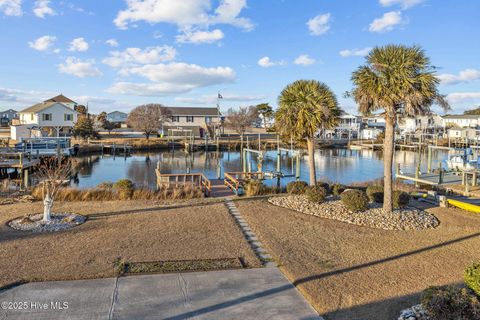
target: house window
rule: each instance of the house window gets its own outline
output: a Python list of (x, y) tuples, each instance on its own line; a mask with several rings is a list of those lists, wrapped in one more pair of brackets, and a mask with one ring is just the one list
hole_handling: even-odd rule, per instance
[(178, 116), (172, 116), (172, 122), (180, 122), (180, 117)]
[(45, 121), (52, 121), (52, 114), (42, 114), (42, 120)]
[(34, 113), (31, 113), (31, 119), (33, 122), (34, 118)]
[(192, 116), (187, 116), (186, 118), (186, 122), (194, 122), (194, 117)]
[(67, 121), (73, 121), (73, 114), (64, 114), (64, 120)]
[(212, 117), (210, 116), (206, 116), (205, 119), (205, 121), (207, 124), (212, 122)]

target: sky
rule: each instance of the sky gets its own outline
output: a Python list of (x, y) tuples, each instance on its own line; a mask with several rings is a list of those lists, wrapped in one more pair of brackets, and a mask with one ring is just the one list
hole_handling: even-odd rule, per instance
[(448, 97), (454, 114), (480, 105), (480, 1), (476, 0), (176, 0), (0, 0), (0, 110), (12, 108), (20, 110), (61, 93), (82, 104), (88, 103), (91, 112), (128, 111), (143, 103), (159, 103), (169, 106), (216, 106), (218, 91), (223, 97), (220, 104), (222, 110), (267, 102), (276, 107), (279, 93), (288, 84), (299, 79), (315, 79), (326, 83), (336, 93), (341, 107), (348, 112), (358, 114), (355, 102), (344, 97), (344, 93), (352, 88), (351, 73), (364, 63), (365, 56), (371, 48), (388, 44), (420, 45), (426, 51), (441, 81), (440, 92)]

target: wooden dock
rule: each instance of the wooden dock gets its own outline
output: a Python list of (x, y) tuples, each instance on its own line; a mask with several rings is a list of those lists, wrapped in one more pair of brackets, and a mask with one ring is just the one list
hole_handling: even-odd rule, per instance
[(412, 173), (398, 173), (394, 176), (398, 179), (415, 182), (415, 183), (435, 186), (457, 184), (462, 184), (463, 179), (462, 174), (450, 173), (434, 174), (436, 173), (429, 173), (418, 175), (418, 176)]

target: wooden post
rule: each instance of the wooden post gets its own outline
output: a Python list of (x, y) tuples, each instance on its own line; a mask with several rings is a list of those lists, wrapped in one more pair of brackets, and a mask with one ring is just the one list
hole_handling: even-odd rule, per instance
[(443, 182), (443, 177), (442, 164), (440, 160), (439, 165), (439, 180), (438, 184), (441, 185)]
[(277, 172), (281, 172), (281, 153), (280, 146), (279, 135), (277, 135), (277, 163), (276, 170)]
[(428, 148), (427, 165), (427, 172), (430, 173), (431, 173), (431, 169), (432, 157), (432, 150), (429, 146)]
[(247, 172), (247, 161), (245, 149), (242, 150), (243, 167), (243, 172)]
[(29, 187), (29, 170), (27, 167), (24, 171), (24, 177), (23, 175), (24, 181), (24, 185), (26, 191)]
[[(415, 171), (415, 179), (419, 180), (417, 179), (419, 179), (420, 170), (420, 167), (421, 166), (417, 165)], [(415, 186), (418, 187), (419, 187), (418, 181), (417, 181), (415, 181)]]

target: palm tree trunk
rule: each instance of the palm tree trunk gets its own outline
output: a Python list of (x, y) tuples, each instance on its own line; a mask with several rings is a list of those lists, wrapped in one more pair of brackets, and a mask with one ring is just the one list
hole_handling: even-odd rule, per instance
[(315, 147), (314, 142), (314, 138), (307, 138), (308, 157), (309, 159), (309, 169), (310, 185), (313, 186), (316, 184), (316, 171), (315, 166), (314, 151)]
[(386, 117), (386, 126), (384, 144), (384, 198), (383, 207), (384, 211), (389, 213), (393, 211), (392, 194), (392, 168), (393, 164), (394, 144), (394, 134), (395, 118)]

